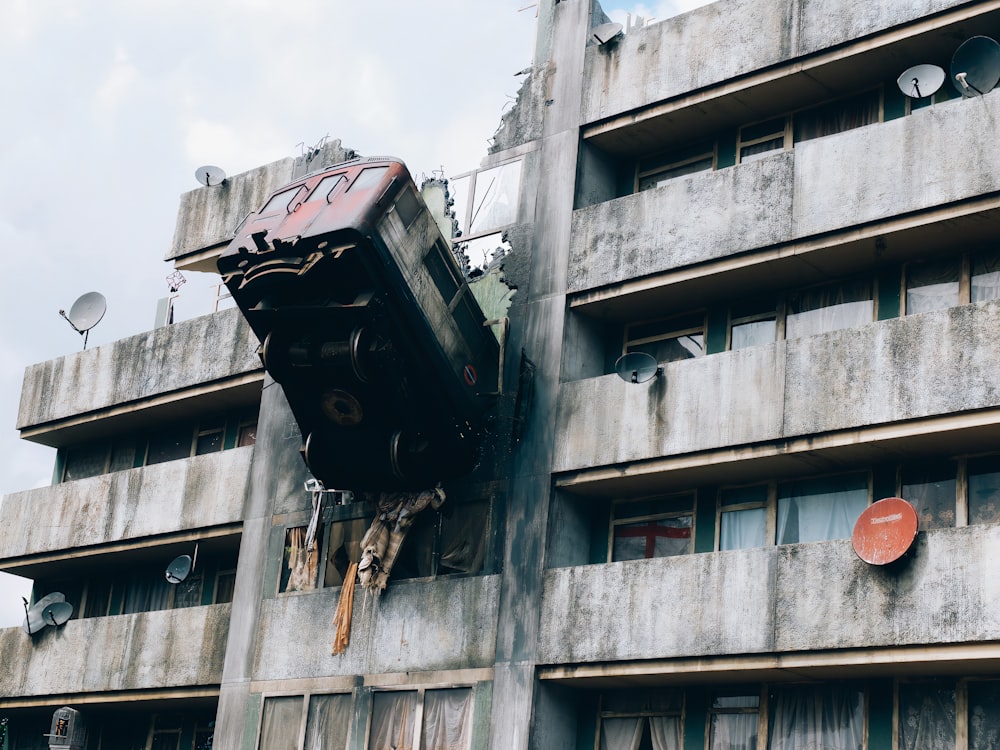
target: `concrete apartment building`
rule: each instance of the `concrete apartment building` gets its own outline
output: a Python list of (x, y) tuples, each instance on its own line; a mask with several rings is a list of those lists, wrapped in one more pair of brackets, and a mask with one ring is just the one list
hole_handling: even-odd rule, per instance
[[(343, 569), (373, 513), (364, 502), (327, 505), (320, 520), (318, 559), (305, 576), (294, 560), (313, 510), (296, 422), (255, 354), (258, 343), (234, 308), (27, 368), (17, 426), (24, 438), (59, 448), (53, 486), (8, 495), (0, 508), (0, 569), (34, 578), (37, 596), (59, 589), (77, 607), (73, 620), (29, 638), (19, 627), (0, 630), (0, 716), (8, 719), (9, 749), (43, 748), (54, 709), (70, 705), (87, 724), (90, 750), (298, 750), (387, 748), (745, 750), (977, 750), (1000, 747), (1000, 154), (1000, 93), (962, 99), (948, 80), (931, 98), (907, 99), (895, 79), (918, 62), (941, 65), (971, 36), (1000, 36), (1000, 2), (940, 0), (724, 0), (599, 45), (590, 31), (607, 20), (596, 2), (542, 1), (535, 63), (479, 171), (449, 181), (463, 240), (495, 247), (506, 234), (502, 290), (514, 289), (490, 451), (472, 476), (446, 484), (448, 513), (430, 513), (413, 530), (384, 594), (356, 593), (349, 646), (331, 654)], [(180, 270), (210, 270), (239, 220), (292, 177), (351, 155), (336, 142), (307, 158), (284, 160), (183, 195), (169, 261)], [(851, 548), (853, 522), (870, 503), (891, 495), (906, 498), (919, 513), (920, 531), (908, 558), (892, 566), (869, 566)], [(624, 382), (613, 367), (623, 351), (650, 351), (664, 368), (644, 384)], [(165, 583), (163, 567), (199, 545), (195, 575), (176, 587)]]

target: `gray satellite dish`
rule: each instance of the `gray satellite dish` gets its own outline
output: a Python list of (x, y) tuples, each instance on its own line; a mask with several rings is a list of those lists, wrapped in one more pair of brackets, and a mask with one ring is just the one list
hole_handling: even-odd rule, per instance
[(653, 356), (643, 352), (632, 352), (624, 355), (618, 359), (615, 365), (615, 370), (619, 377), (626, 382), (633, 383), (643, 383), (662, 374), (662, 370)]
[(73, 613), (73, 605), (63, 600), (51, 603), (44, 607), (41, 613), (41, 618), (47, 624), (55, 626), (60, 626), (64, 624), (69, 620)]
[(220, 184), (225, 181), (226, 176), (225, 172), (220, 167), (211, 165), (206, 165), (200, 167), (195, 170), (195, 176), (200, 185), (209, 186), (215, 186)]
[(605, 45), (622, 36), (623, 25), (619, 23), (606, 23), (593, 28), (590, 32), (591, 36), (601, 45)]
[(25, 632), (29, 635), (33, 635), (39, 632), (52, 622), (43, 616), (43, 612), (51, 605), (56, 603), (65, 602), (65, 595), (60, 592), (54, 592), (43, 597), (30, 608), (26, 610), (26, 617), (22, 627)]
[(902, 93), (911, 98), (924, 98), (932, 95), (942, 87), (946, 74), (941, 67), (930, 64), (921, 64), (909, 68), (901, 74), (897, 80), (897, 84)]
[(73, 304), (68, 315), (64, 310), (59, 310), (59, 314), (66, 319), (74, 330), (84, 336), (84, 349), (86, 349), (87, 340), (90, 330), (100, 322), (106, 312), (107, 306), (105, 297), (97, 292), (88, 292), (77, 299)]
[(193, 561), (191, 556), (185, 554), (177, 557), (168, 566), (165, 573), (167, 581), (172, 584), (176, 584), (182, 582), (187, 579), (191, 572), (193, 565)]
[(953, 83), (964, 98), (984, 95), (994, 88), (1000, 80), (1000, 44), (991, 38), (984, 36), (976, 36), (965, 41), (956, 51), (952, 59), (950, 71)]

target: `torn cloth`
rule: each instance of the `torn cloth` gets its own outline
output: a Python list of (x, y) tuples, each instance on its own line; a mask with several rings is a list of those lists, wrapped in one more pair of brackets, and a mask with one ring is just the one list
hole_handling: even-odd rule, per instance
[(432, 490), (417, 492), (395, 492), (378, 494), (375, 499), (377, 511), (376, 517), (361, 542), (362, 553), (358, 575), (361, 585), (366, 589), (380, 591), (385, 589), (390, 572), (404, 539), (417, 514), (429, 506), (438, 509), (444, 503), (445, 493), (439, 486)]

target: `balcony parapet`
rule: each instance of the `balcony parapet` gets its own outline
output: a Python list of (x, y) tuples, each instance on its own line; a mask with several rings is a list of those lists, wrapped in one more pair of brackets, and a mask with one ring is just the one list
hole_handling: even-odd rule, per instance
[(335, 630), (331, 627), (317, 639), (317, 632), (300, 626), (304, 622), (329, 622), (338, 602), (340, 588), (267, 599), (262, 604), (254, 680), (263, 680), (427, 671), (492, 667), (495, 660), (500, 577), (495, 575), (422, 581), (392, 581), (388, 592), (372, 601), (360, 588), (356, 592), (350, 646), (342, 656), (330, 656)]
[(256, 353), (258, 341), (238, 309), (234, 308), (140, 334), (102, 346), (26, 367), (17, 421), (17, 427), (25, 438), (51, 445), (62, 445), (72, 439), (73, 430), (104, 418), (123, 415), (163, 403), (188, 400), (198, 392), (243, 385), (262, 380), (262, 368)]
[(68, 482), (7, 495), (0, 506), (0, 525), (5, 531), (0, 537), (0, 566), (3, 560), (129, 540), (175, 532), (241, 522), (243, 502), (249, 480), (253, 446), (249, 446)]
[(564, 383), (559, 390), (554, 471), (563, 472), (741, 446), (758, 446), (801, 438), (811, 443), (818, 435), (848, 432), (844, 440), (858, 442), (852, 432), (875, 426), (896, 424), (904, 435), (914, 420), (974, 413), (1000, 423), (1000, 403), (1000, 372), (997, 368), (996, 330), (1000, 330), (1000, 301), (991, 301), (873, 323), (854, 328), (666, 364), (662, 377), (637, 386), (612, 375)]
[(779, 653), (916, 645), (975, 643), (1000, 639), (1000, 582), (993, 573), (999, 558), (1000, 526), (990, 525), (921, 532), (911, 558), (901, 570), (866, 565), (854, 553), (849, 540), (790, 545), (548, 570), (545, 575), (542, 606), (539, 662), (547, 664), (579, 664), (618, 661)]
[(985, 135), (1000, 116), (1000, 95), (994, 94), (972, 100), (960, 100), (914, 113), (910, 116), (796, 144), (793, 150), (734, 167), (677, 178), (656, 188), (574, 211), (568, 268), (571, 293), (700, 264), (904, 216), (919, 217), (920, 213), (1000, 191), (1000, 155)]
[(0, 694), (9, 698), (214, 685), (220, 684), (231, 609), (231, 604), (215, 605), (114, 616), (72, 620), (58, 628), (50, 627), (31, 638), (19, 627), (0, 629)]

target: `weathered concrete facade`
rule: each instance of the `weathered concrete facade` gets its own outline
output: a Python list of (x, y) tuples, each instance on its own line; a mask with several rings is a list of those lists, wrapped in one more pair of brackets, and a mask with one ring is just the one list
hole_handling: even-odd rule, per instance
[[(228, 750), (374, 750), (381, 723), (403, 704), (423, 749), (442, 695), (463, 706), (460, 746), (477, 750), (665, 748), (783, 750), (804, 737), (801, 699), (827, 710), (845, 704), (837, 729), (817, 729), (824, 747), (877, 750), (996, 747), (1000, 733), (1000, 588), (995, 573), (1000, 527), (1000, 158), (994, 145), (1000, 93), (965, 100), (950, 88), (924, 101), (907, 100), (895, 78), (916, 62), (947, 65), (957, 45), (973, 35), (1000, 35), (1000, 3), (936, 1), (724, 0), (598, 45), (589, 30), (608, 19), (595, 1), (540, 2), (535, 64), (479, 170), (451, 182), (473, 193), (477, 176), (517, 167), (504, 220), (477, 232), (456, 215), (464, 240), (510, 246), (501, 263), (511, 296), (502, 388), (493, 414), (490, 449), (471, 476), (446, 485), (451, 510), (414, 530), (386, 591), (376, 598), (357, 588), (347, 650), (332, 654), (344, 563), (374, 514), (363, 501), (326, 506), (318, 519), (317, 568), (305, 584), (294, 581), (297, 535), (313, 518), (298, 427), (282, 391), (260, 368), (257, 340), (234, 309), (28, 368), (17, 422), (24, 437), (60, 448), (54, 485), (7, 496), (0, 509), (0, 567), (35, 576), (38, 597), (59, 586), (80, 610), (77, 618), (30, 638), (17, 628), (0, 634), (0, 713), (78, 704), (115, 710), (132, 702), (153, 716), (207, 709), (215, 718), (213, 748)], [(286, 159), (183, 195), (168, 262), (205, 270), (246, 213), (287, 180), (354, 155), (335, 141), (298, 159)], [(912, 501), (921, 521), (914, 548), (893, 566), (861, 562), (849, 539), (860, 510), (890, 495)], [(164, 563), (200, 548), (198, 586), (158, 590)], [(639, 384), (614, 373), (620, 354), (651, 351), (663, 373)], [(912, 740), (910, 720), (932, 728), (933, 739)], [(178, 750), (196, 750), (193, 723)], [(101, 731), (101, 750), (120, 747)], [(147, 750), (159, 725), (150, 717)]]

